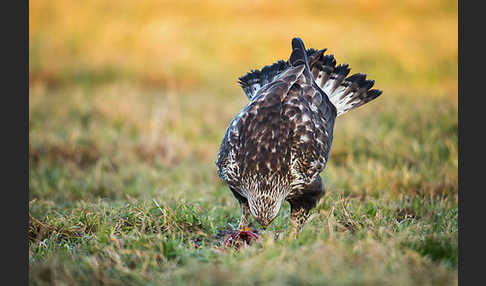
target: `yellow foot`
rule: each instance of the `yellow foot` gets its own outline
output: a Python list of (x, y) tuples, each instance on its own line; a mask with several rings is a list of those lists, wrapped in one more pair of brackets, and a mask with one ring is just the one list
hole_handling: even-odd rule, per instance
[(245, 226), (247, 227), (242, 227), (238, 230), (240, 231), (244, 231), (253, 232), (253, 229), (249, 226)]

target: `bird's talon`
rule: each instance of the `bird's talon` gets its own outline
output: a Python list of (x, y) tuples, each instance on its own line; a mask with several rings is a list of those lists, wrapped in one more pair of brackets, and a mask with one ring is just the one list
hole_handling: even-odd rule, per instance
[(239, 228), (240, 233), (241, 232), (246, 232), (244, 231), (249, 232), (253, 232), (253, 229), (251, 227), (247, 226)]

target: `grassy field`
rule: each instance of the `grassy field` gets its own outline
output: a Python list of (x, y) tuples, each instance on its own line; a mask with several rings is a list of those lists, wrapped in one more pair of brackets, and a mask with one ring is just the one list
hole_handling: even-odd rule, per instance
[[(176, 1), (117, 1), (40, 1), (30, 1), (30, 66), (29, 127), (30, 171), (29, 212), (29, 278), (32, 285), (458, 285), (458, 206), (457, 33), (457, 3), (453, 1), (327, 1), (278, 1)], [(238, 225), (240, 210), (237, 201), (217, 176), (214, 161), (227, 124), (248, 101), (236, 83), (237, 77), (249, 71), (288, 57), (292, 36), (300, 36), (308, 47), (328, 49), (340, 63), (349, 63), (353, 72), (367, 73), (385, 93), (374, 102), (337, 119), (330, 159), (322, 175), (328, 192), (313, 211), (310, 221), (297, 240), (287, 240), (289, 205), (284, 205), (276, 222), (277, 240), (271, 232), (264, 236), (262, 242), (236, 251), (221, 246), (224, 232)]]

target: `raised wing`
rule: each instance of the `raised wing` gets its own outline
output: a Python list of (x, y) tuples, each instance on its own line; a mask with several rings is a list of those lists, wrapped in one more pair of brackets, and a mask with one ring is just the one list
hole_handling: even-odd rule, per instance
[[(274, 81), (285, 70), (291, 66), (288, 61), (279, 60), (275, 63), (265, 66), (260, 70), (252, 70), (245, 75), (240, 77), (239, 78), (238, 82), (242, 88), (250, 101), (256, 95), (259, 89), (265, 85)], [(324, 53), (326, 49), (316, 50), (311, 48), (306, 51), (310, 66), (313, 67), (314, 64), (320, 59), (320, 55)]]
[[(319, 87), (325, 92), (329, 99), (336, 108), (338, 116), (369, 102), (381, 95), (383, 91), (376, 89), (371, 89), (374, 84), (374, 80), (367, 80), (365, 74), (357, 73), (346, 78), (350, 71), (350, 69), (347, 64), (341, 64), (336, 66), (336, 61), (333, 55), (324, 55), (325, 49), (318, 50), (311, 48), (306, 51), (307, 60), (312, 76)], [(239, 78), (239, 83), (250, 100), (257, 94), (260, 88), (269, 83), (274, 81), (282, 72), (290, 66), (289, 61), (278, 60), (278, 62), (264, 67), (260, 70), (252, 70), (245, 75)]]

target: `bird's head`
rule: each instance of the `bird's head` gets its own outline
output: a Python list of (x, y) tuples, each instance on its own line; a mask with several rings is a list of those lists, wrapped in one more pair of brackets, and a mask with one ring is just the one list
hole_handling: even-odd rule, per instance
[(283, 199), (279, 196), (274, 197), (266, 194), (262, 195), (250, 196), (248, 201), (249, 203), (250, 211), (252, 215), (265, 230), (267, 227), (275, 218), (277, 216), (282, 204)]

